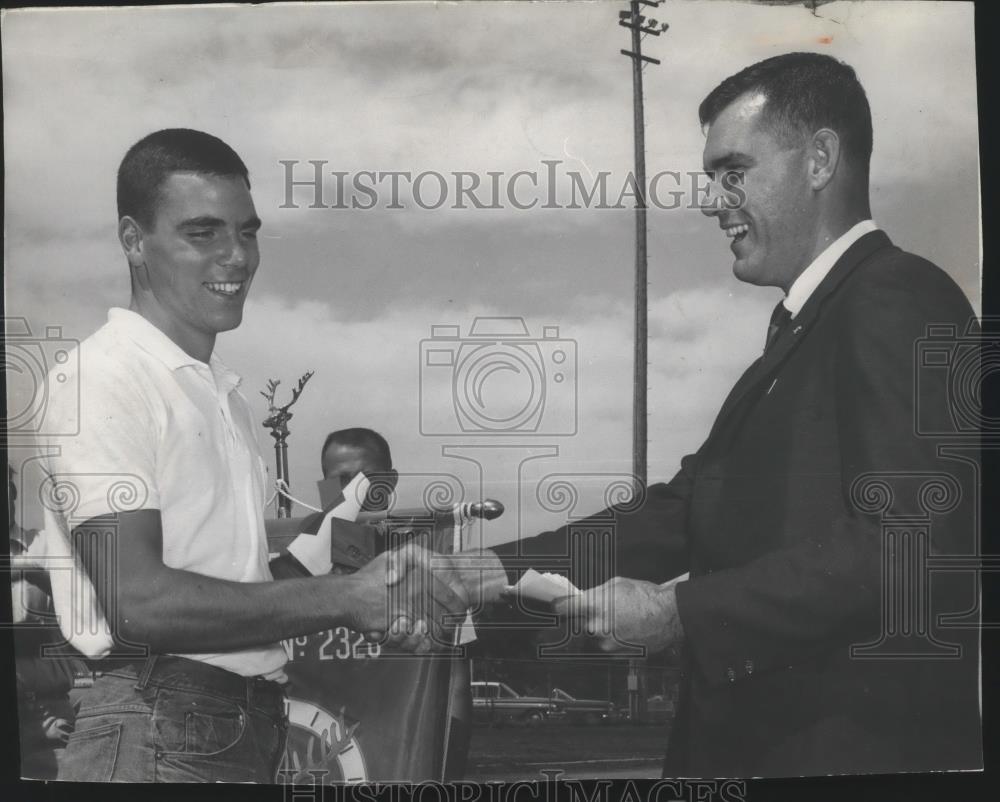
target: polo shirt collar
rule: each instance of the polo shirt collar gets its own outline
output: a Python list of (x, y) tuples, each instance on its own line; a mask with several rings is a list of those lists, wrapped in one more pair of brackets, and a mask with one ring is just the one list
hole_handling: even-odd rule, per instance
[[(109, 310), (108, 323), (113, 331), (128, 338), (140, 348), (161, 361), (172, 371), (185, 367), (206, 367), (205, 363), (192, 357), (153, 324), (138, 313), (128, 309), (115, 307)], [(218, 384), (230, 390), (238, 387), (241, 382), (241, 377), (225, 365), (217, 355), (213, 353), (207, 366), (211, 371)]]

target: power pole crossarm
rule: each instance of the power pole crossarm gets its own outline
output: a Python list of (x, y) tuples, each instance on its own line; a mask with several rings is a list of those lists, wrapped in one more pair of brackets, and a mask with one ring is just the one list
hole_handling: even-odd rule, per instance
[(635, 53), (621, 48), (620, 52), (624, 55), (628, 56), (658, 65), (662, 62), (655, 58), (646, 56), (639, 53)]

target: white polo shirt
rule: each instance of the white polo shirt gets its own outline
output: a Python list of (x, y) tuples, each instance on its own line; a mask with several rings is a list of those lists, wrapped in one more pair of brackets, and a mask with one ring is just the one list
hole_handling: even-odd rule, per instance
[[(67, 554), (69, 532), (84, 521), (109, 513), (147, 509), (160, 510), (165, 566), (237, 582), (271, 581), (263, 514), (268, 486), (266, 465), (257, 441), (255, 423), (247, 401), (237, 389), (241, 379), (213, 355), (208, 365), (193, 358), (138, 313), (118, 308), (110, 310), (107, 324), (79, 345), (79, 375), (61, 383), (50, 381), (48, 411), (53, 417), (72, 416), (79, 402), (79, 436), (58, 439), (58, 452), (47, 459), (49, 482), (61, 483), (60, 504), (45, 504), (47, 552), (49, 557)], [(63, 631), (80, 650), (97, 657), (111, 646), (106, 627), (71, 625), (69, 619), (95, 605), (87, 577), (68, 580), (61, 571), (53, 571), (53, 596)], [(228, 653), (183, 655), (247, 676), (276, 674), (286, 662), (285, 650), (277, 644)], [(79, 383), (79, 394), (60, 390), (73, 385)]]

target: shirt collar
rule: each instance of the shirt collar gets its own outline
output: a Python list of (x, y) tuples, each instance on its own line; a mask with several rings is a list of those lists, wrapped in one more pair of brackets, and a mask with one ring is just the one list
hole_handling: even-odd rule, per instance
[(860, 238), (878, 228), (870, 218), (856, 224), (827, 246), (795, 280), (789, 290), (783, 302), (793, 318), (797, 315), (813, 293), (843, 254)]
[(241, 377), (227, 367), (214, 352), (211, 356), (208, 365), (189, 355), (163, 332), (144, 317), (131, 310), (117, 307), (109, 310), (108, 323), (114, 332), (124, 336), (133, 341), (136, 345), (162, 362), (172, 371), (185, 367), (208, 367), (219, 385), (229, 390), (236, 388), (241, 382)]

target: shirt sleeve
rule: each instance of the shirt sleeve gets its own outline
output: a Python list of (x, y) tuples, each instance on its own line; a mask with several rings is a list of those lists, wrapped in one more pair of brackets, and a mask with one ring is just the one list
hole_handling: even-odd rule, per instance
[(142, 379), (128, 374), (120, 365), (105, 359), (87, 359), (84, 354), (79, 367), (79, 393), (62, 390), (72, 382), (49, 383), (49, 415), (58, 420), (79, 416), (79, 429), (76, 435), (48, 439), (45, 443), (49, 476), (43, 489), (43, 502), (66, 517), (68, 524), (74, 525), (105, 514), (144, 509), (159, 509), (160, 501), (156, 481), (156, 446), (160, 428), (153, 413), (154, 400), (144, 396)]
[(51, 583), (53, 603), (62, 633), (79, 652), (93, 659), (108, 655), (113, 645), (113, 635), (91, 582), (91, 571), (74, 545), (73, 530), (92, 519), (114, 513), (144, 509), (159, 509), (160, 501), (155, 477), (157, 444), (160, 428), (153, 410), (156, 397), (143, 380), (103, 354), (90, 354), (83, 344), (76, 375), (61, 382), (49, 381), (47, 388), (47, 416), (53, 432), (76, 431), (74, 435), (54, 437), (39, 433), (47, 474), (40, 489), (45, 523), (43, 542)]

